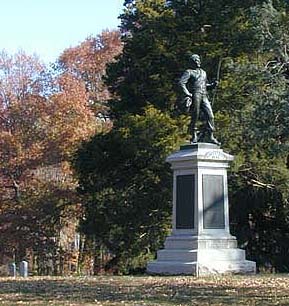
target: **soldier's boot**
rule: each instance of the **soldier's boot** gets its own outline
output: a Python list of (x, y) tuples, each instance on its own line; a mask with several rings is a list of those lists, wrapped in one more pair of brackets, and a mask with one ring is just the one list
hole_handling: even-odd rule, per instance
[(209, 138), (211, 143), (215, 144), (219, 146), (222, 144), (213, 136), (213, 133), (210, 133)]
[(200, 131), (198, 135), (198, 142), (203, 142), (205, 137), (205, 132), (204, 131)]
[(192, 134), (191, 143), (194, 144), (198, 142), (198, 137), (197, 130), (194, 130)]

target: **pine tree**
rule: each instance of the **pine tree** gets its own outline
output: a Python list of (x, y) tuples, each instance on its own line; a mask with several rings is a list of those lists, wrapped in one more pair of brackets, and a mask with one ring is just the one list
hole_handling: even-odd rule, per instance
[(181, 140), (180, 128), (177, 121), (153, 107), (147, 107), (142, 115), (125, 115), (117, 122), (117, 126), (109, 133), (96, 136), (81, 149), (74, 164), (79, 176), (80, 192), (84, 195), (86, 219), (82, 223), (82, 230), (94, 243), (96, 250), (104, 249), (110, 254), (109, 261), (101, 263), (105, 269), (123, 273), (143, 265), (158, 248), (166, 235), (170, 224), (171, 204), (171, 183), (172, 177), (169, 165), (164, 162), (167, 155), (178, 146)]

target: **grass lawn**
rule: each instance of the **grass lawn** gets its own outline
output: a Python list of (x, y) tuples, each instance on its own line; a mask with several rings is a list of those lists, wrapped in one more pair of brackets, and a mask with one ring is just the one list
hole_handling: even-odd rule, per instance
[(174, 277), (128, 276), (70, 277), (31, 277), (26, 279), (20, 278), (0, 278), (0, 305), (119, 305), (223, 305), (289, 305), (289, 275), (235, 276), (198, 278), (184, 276)]

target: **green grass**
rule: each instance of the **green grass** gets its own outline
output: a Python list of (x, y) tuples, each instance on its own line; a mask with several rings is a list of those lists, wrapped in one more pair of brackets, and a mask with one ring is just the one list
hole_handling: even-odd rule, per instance
[(0, 305), (114, 305), (197, 305), (289, 305), (289, 275), (236, 276), (221, 276), (202, 278), (189, 277), (185, 276), (173, 277), (129, 276), (67, 277), (33, 277), (25, 279), (21, 278), (0, 278)]

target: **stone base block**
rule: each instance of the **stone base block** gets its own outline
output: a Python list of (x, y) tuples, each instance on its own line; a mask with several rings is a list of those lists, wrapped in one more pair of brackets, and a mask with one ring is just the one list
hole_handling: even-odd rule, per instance
[(151, 274), (166, 275), (183, 275), (204, 276), (220, 274), (256, 274), (256, 263), (252, 261), (244, 260), (239, 261), (235, 260), (214, 260), (213, 257), (210, 261), (206, 262), (202, 261), (191, 262), (171, 261), (164, 261), (156, 260), (148, 263), (147, 268), (147, 273)]
[(251, 261), (245, 260), (241, 260), (243, 261), (216, 261), (209, 263), (211, 262), (200, 262), (198, 265), (198, 275), (201, 276), (205, 276), (215, 274), (256, 274), (256, 263)]
[(245, 251), (236, 247), (236, 239), (232, 236), (214, 238), (210, 237), (179, 235), (167, 237), (165, 244), (165, 249), (159, 250), (157, 254), (157, 260), (148, 263), (147, 268), (147, 272), (150, 274), (173, 275), (189, 275), (202, 276), (214, 274), (256, 274), (256, 263), (245, 259)]
[(161, 261), (157, 260), (150, 262), (147, 266), (147, 273), (151, 274), (162, 275), (184, 275), (203, 276), (223, 274), (256, 274), (256, 263), (251, 261), (246, 260), (240, 261), (230, 261), (232, 262), (224, 261), (216, 261), (209, 263), (190, 262), (168, 261)]

